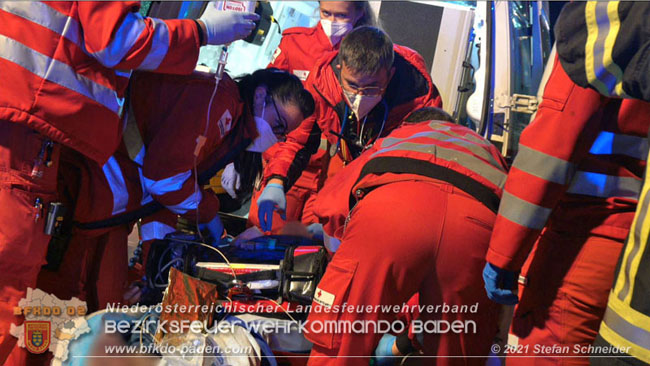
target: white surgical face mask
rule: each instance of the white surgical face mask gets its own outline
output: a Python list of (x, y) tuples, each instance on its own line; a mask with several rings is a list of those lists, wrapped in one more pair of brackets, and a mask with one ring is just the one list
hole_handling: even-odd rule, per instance
[(359, 120), (364, 117), (382, 100), (383, 96), (381, 95), (375, 96), (361, 95), (357, 94), (344, 90), (343, 91), (345, 96), (347, 100), (350, 107)]
[(278, 140), (271, 127), (266, 120), (261, 117), (255, 117), (256, 126), (259, 136), (253, 140), (253, 142), (247, 147), (247, 151), (262, 153), (273, 145), (278, 142)]
[(324, 19), (320, 19), (321, 25), (325, 33), (328, 37), (332, 45), (335, 45), (339, 43), (343, 37), (353, 29), (353, 25), (351, 23), (337, 22), (333, 22), (330, 20)]

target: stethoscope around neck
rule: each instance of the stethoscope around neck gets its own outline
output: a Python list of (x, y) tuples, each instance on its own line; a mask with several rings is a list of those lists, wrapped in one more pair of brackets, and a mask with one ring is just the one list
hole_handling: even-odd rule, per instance
[(381, 102), (383, 104), (384, 110), (384, 114), (380, 130), (376, 137), (370, 141), (366, 144), (363, 143), (363, 133), (368, 116), (368, 114), (364, 117), (359, 135), (356, 141), (350, 139), (343, 134), (345, 130), (350, 111), (349, 106), (345, 102), (345, 110), (344, 117), (341, 128), (339, 134), (334, 131), (330, 130), (330, 132), (337, 136), (337, 142), (335, 151), (339, 151), (340, 145), (342, 139), (351, 144), (356, 146), (362, 150), (362, 152), (372, 147), (374, 143), (381, 135), (385, 126), (388, 114), (388, 106), (385, 100), (383, 98)]

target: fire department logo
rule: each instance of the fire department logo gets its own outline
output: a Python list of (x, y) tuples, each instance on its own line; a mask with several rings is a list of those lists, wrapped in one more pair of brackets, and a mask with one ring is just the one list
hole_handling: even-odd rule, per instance
[(25, 348), (32, 353), (38, 354), (43, 353), (48, 349), (50, 344), (51, 326), (50, 321), (25, 321), (24, 325), (26, 333), (25, 340)]

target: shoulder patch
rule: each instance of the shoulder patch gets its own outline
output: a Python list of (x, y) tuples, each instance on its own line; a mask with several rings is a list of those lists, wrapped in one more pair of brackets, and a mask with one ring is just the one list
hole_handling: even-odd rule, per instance
[(232, 127), (232, 116), (229, 110), (227, 108), (221, 117), (218, 122), (220, 133), (222, 137), (226, 135), (227, 131), (228, 133)]
[(309, 75), (309, 71), (307, 70), (293, 70), (293, 74), (298, 77), (302, 82), (306, 81)]
[(335, 300), (335, 295), (319, 288), (316, 288), (314, 299), (315, 302), (327, 308), (331, 308)]

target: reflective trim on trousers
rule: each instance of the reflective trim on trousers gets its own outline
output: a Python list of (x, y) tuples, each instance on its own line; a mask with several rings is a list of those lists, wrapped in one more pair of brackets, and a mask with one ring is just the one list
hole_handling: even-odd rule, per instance
[(124, 212), (128, 203), (129, 195), (121, 169), (115, 158), (112, 155), (107, 162), (102, 166), (102, 170), (109, 184), (113, 197), (113, 206), (112, 215), (115, 215)]

